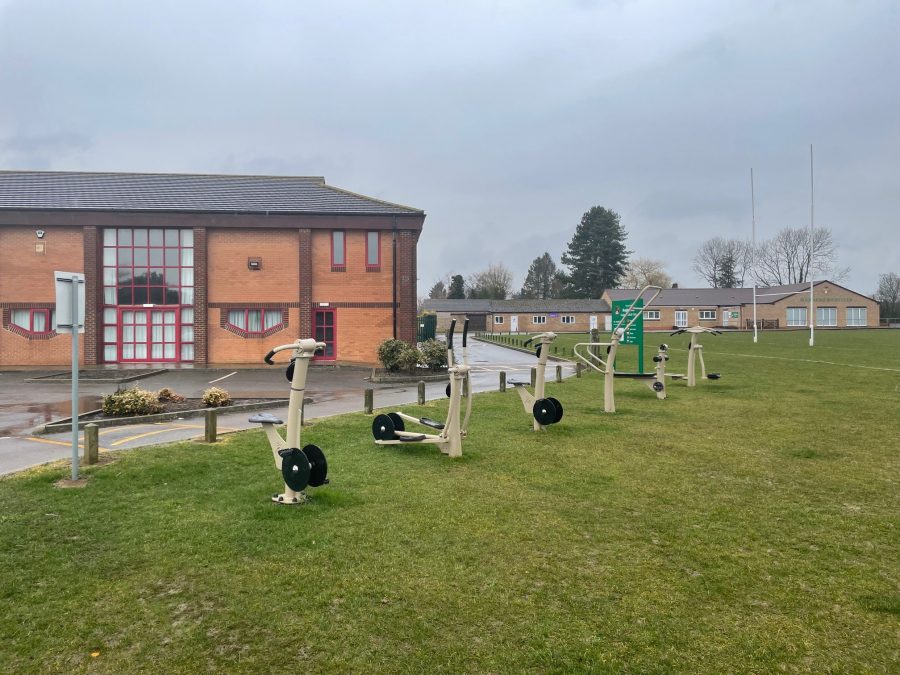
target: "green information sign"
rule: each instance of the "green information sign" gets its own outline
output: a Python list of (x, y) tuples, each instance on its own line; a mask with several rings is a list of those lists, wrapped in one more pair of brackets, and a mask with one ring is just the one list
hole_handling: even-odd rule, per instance
[(622, 337), (620, 344), (634, 345), (638, 346), (638, 372), (644, 373), (643, 356), (644, 335), (643, 326), (643, 299), (638, 299), (628, 312), (633, 300), (627, 300), (613, 301), (611, 306), (612, 314), (612, 327), (614, 332), (620, 326), (624, 326), (634, 319), (634, 321)]

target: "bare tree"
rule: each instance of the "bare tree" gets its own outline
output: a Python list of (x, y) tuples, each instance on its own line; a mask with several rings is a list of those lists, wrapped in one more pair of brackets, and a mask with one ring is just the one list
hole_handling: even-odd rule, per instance
[(697, 253), (692, 264), (692, 269), (704, 279), (712, 287), (743, 287), (751, 267), (752, 257), (752, 247), (749, 241), (737, 239), (726, 239), (722, 237), (716, 237), (703, 243)]
[(774, 238), (763, 242), (757, 246), (753, 276), (760, 285), (778, 285), (808, 282), (813, 275), (829, 276), (834, 280), (840, 280), (848, 274), (850, 268), (836, 268), (836, 248), (829, 228), (813, 228), (811, 236), (808, 228), (784, 228)]
[(882, 318), (895, 318), (900, 317), (900, 275), (894, 273), (880, 274), (878, 289), (875, 294), (875, 298), (880, 304)]
[(659, 260), (641, 257), (628, 260), (626, 271), (621, 283), (624, 288), (642, 288), (648, 285), (658, 286), (662, 288), (669, 288), (672, 284), (672, 280), (665, 270), (665, 263)]
[(472, 298), (505, 299), (509, 296), (512, 288), (512, 272), (501, 263), (492, 263), (487, 269), (472, 274), (467, 280), (467, 297)]

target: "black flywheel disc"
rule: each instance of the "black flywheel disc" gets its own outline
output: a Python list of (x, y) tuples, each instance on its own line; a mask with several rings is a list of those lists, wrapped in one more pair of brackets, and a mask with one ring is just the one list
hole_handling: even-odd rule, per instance
[(394, 432), (395, 428), (393, 422), (389, 416), (384, 414), (379, 414), (373, 419), (372, 428), (373, 435), (376, 440), (393, 440), (395, 436)]
[(561, 403), (556, 398), (552, 397), (548, 397), (547, 401), (548, 400), (553, 403), (556, 409), (556, 417), (553, 423), (558, 423), (562, 419), (563, 415), (563, 407)]
[(327, 482), (327, 462), (323, 451), (317, 446), (313, 444), (309, 444), (303, 447), (303, 452), (307, 457), (310, 467), (309, 486), (314, 487), (321, 486)]
[(536, 421), (542, 425), (549, 425), (555, 423), (557, 416), (557, 408), (550, 399), (544, 398), (536, 401), (533, 407), (533, 415)]
[(292, 448), (282, 455), (282, 475), (285, 483), (292, 491), (299, 492), (305, 489), (309, 483), (310, 475), (310, 464), (308, 459), (304, 453), (298, 448)]

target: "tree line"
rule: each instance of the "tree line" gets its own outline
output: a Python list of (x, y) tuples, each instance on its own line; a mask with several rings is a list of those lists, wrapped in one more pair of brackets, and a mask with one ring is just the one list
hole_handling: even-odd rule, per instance
[[(428, 298), (507, 299), (597, 298), (608, 288), (637, 288), (652, 285), (668, 288), (674, 285), (662, 261), (646, 257), (628, 258), (632, 253), (624, 245), (627, 235), (619, 214), (603, 206), (595, 206), (584, 214), (560, 259), (559, 266), (547, 251), (534, 259), (529, 266), (522, 287), (517, 290), (513, 287), (513, 274), (503, 263), (495, 263), (467, 277), (453, 273), (434, 283), (429, 292)], [(824, 227), (796, 228), (786, 227), (773, 237), (754, 246), (749, 240), (715, 237), (702, 243), (693, 258), (692, 269), (711, 287), (734, 288), (752, 284), (767, 286), (803, 283), (815, 277), (841, 281), (849, 275), (849, 269), (837, 265), (837, 249), (830, 230)], [(895, 274), (882, 275), (876, 297), (882, 304), (882, 315), (900, 317), (900, 278)]]

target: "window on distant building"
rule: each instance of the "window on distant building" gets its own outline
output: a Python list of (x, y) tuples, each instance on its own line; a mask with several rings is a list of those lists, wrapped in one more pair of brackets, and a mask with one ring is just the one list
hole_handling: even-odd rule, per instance
[(716, 310), (699, 310), (699, 320), (716, 320)]
[(573, 315), (563, 315), (561, 318), (561, 323), (564, 324), (574, 324), (575, 322), (575, 316)]
[(367, 271), (380, 271), (381, 257), (380, 233), (376, 231), (370, 231), (366, 233), (366, 267)]
[(548, 318), (544, 315), (536, 315), (532, 317), (532, 323), (535, 324), (546, 324), (546, 319)]
[(494, 324), (495, 324), (499, 325), (504, 324), (504, 316), (500, 315), (495, 315), (494, 318)]
[(837, 312), (835, 307), (816, 307), (816, 325), (825, 327), (836, 326), (837, 322), (836, 318)]
[(50, 334), (53, 330), (53, 310), (44, 308), (40, 309), (17, 309), (11, 310), (10, 320), (10, 324), (20, 330), (18, 332), (32, 336), (41, 336)]
[(787, 326), (807, 326), (807, 307), (787, 307)]
[(660, 320), (660, 314), (659, 310), (648, 310), (644, 312), (644, 320)]
[(846, 326), (867, 326), (867, 307), (848, 307), (846, 310)]
[(346, 239), (344, 230), (336, 230), (332, 231), (331, 248), (331, 261), (332, 271), (346, 271)]

